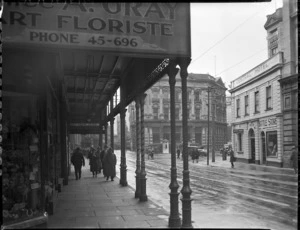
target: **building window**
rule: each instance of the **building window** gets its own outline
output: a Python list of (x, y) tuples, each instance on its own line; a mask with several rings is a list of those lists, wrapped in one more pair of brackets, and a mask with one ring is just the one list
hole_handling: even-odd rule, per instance
[(271, 57), (274, 56), (277, 52), (278, 54), (278, 47), (275, 47), (271, 49)]
[(255, 102), (254, 104), (255, 108), (254, 109), (255, 113), (259, 113), (259, 91), (255, 92), (254, 98)]
[(271, 131), (273, 132), (268, 132), (266, 133), (267, 139), (267, 156), (276, 157), (277, 157), (277, 131)]
[(195, 116), (196, 120), (200, 120), (200, 108), (196, 108), (195, 111)]
[(195, 102), (199, 102), (200, 100), (200, 95), (199, 91), (194, 91), (194, 96)]
[(236, 102), (236, 116), (239, 117), (240, 117), (240, 99), (237, 99)]
[(286, 96), (284, 98), (284, 108), (286, 109), (291, 108), (291, 99), (290, 95)]
[(168, 133), (164, 133), (163, 135), (163, 139), (166, 140), (170, 141), (170, 134)]
[(158, 108), (154, 107), (156, 108), (153, 108), (153, 119), (158, 119)]
[(169, 108), (164, 108), (164, 118), (165, 120), (169, 120)]
[(238, 141), (238, 151), (242, 151), (242, 133), (238, 133), (237, 135)]
[(245, 97), (245, 115), (249, 115), (249, 97), (247, 94)]
[(175, 108), (175, 119), (178, 120), (179, 120), (179, 108)]
[(271, 90), (271, 86), (267, 86), (269, 87), (266, 87), (266, 109), (268, 110), (272, 109), (272, 95), (271, 97), (272, 93)]
[(175, 93), (175, 102), (179, 102), (180, 100), (180, 93), (181, 92), (177, 91)]
[(153, 143), (160, 143), (160, 134), (158, 133), (153, 133)]

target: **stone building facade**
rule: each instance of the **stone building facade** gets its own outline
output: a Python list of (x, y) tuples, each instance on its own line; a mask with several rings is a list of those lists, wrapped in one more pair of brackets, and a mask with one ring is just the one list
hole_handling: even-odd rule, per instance
[[(210, 97), (210, 120), (209, 124), (210, 128), (210, 149), (214, 144), (215, 150), (218, 150), (227, 142), (226, 137), (227, 130), (226, 115), (226, 88), (221, 78), (215, 78), (207, 74), (189, 74), (187, 79), (188, 95), (188, 138), (189, 144), (201, 145), (206, 146), (207, 144), (208, 118), (208, 94), (207, 90), (209, 86), (215, 88), (209, 93)], [(145, 145), (162, 143), (165, 142), (170, 142), (171, 135), (170, 128), (170, 101), (169, 80), (167, 76), (165, 76), (157, 83), (150, 88), (146, 93), (147, 95), (144, 106), (145, 112), (144, 120), (145, 124)], [(176, 146), (180, 145), (182, 142), (182, 112), (181, 89), (181, 79), (178, 73), (176, 77), (175, 94), (175, 99), (176, 107), (175, 111), (176, 125)], [(130, 115), (131, 133), (134, 134), (135, 125), (135, 107), (133, 103), (128, 108)], [(136, 140), (132, 136), (131, 140)], [(131, 146), (135, 146), (134, 142)]]
[(269, 58), (265, 61), (241, 76), (231, 82), (232, 108), (232, 124), (233, 130), (232, 137), (233, 145), (238, 161), (249, 163), (263, 164), (280, 167), (290, 167), (289, 158), (292, 146), (298, 144), (298, 100), (297, 96), (298, 86), (297, 37), (297, 20), (296, 1), (288, 1), (284, 0), (282, 8), (277, 9), (275, 13), (267, 16), (267, 20), (264, 26), (267, 31), (268, 52)]

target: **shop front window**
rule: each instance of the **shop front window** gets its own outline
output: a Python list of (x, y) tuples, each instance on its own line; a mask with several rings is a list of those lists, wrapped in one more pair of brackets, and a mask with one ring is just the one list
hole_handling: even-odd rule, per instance
[(37, 97), (28, 94), (8, 92), (7, 96), (3, 96), (3, 110), (6, 110), (3, 114), (3, 140), (2, 144), (3, 150), (2, 156), (3, 162), (2, 169), (3, 173), (2, 178), (2, 208), (3, 224), (8, 225), (21, 222), (42, 215), (44, 209), (41, 197), (41, 187), (42, 183), (40, 161), (39, 137), (37, 99)]
[(267, 139), (267, 156), (270, 157), (276, 157), (277, 155), (278, 148), (277, 139), (277, 131), (272, 131), (274, 132), (268, 132), (266, 133)]

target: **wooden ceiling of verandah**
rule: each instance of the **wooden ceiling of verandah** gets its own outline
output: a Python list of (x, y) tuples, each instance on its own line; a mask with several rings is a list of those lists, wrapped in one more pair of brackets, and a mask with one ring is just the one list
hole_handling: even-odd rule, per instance
[[(66, 97), (69, 111), (68, 118), (70, 125), (70, 133), (80, 133), (84, 134), (91, 133), (99, 134), (99, 125), (103, 111), (110, 100), (120, 86), (122, 78), (127, 89), (126, 106), (132, 101), (136, 92), (140, 92), (150, 87), (156, 80), (162, 76), (162, 72), (149, 81), (145, 81), (142, 86), (137, 79), (146, 79), (164, 59), (143, 58), (124, 56), (117, 56), (113, 54), (105, 54), (97, 52), (90, 52), (66, 50), (60, 53), (60, 59), (63, 71), (66, 93)], [(110, 115), (113, 116), (120, 112), (118, 105)]]

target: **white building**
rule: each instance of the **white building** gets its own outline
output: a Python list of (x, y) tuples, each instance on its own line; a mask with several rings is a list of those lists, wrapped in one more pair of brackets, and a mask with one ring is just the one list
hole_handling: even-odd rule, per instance
[(269, 58), (265, 61), (231, 82), (232, 108), (232, 125), (233, 131), (232, 136), (233, 146), (238, 161), (249, 163), (263, 164), (280, 167), (289, 167), (289, 158), (292, 146), (297, 145), (298, 129), (298, 123), (297, 118), (298, 114), (297, 107), (298, 101), (297, 94), (298, 72), (297, 68), (298, 64), (297, 57), (297, 42), (298, 26), (297, 17), (298, 13), (295, 0), (291, 1), (283, 0), (283, 8), (277, 9), (275, 13), (267, 16), (267, 20), (264, 26), (267, 31), (268, 52)]

